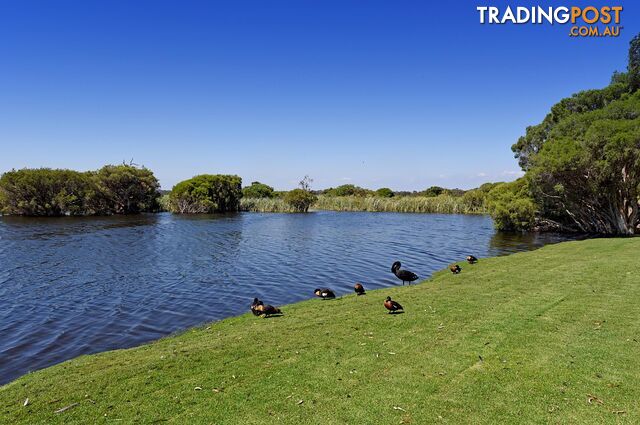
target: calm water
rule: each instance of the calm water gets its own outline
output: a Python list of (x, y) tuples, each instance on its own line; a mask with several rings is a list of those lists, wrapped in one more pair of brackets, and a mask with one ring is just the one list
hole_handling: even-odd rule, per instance
[(400, 284), (389, 270), (393, 261), (400, 260), (404, 266), (423, 278), (470, 253), (480, 257), (491, 256), (532, 249), (564, 238), (557, 235), (518, 235), (495, 233), (490, 218), (481, 216), (380, 213), (349, 213), (318, 212), (307, 214), (263, 214), (251, 213), (222, 216), (181, 217), (165, 214), (128, 217), (39, 219), (0, 217), (0, 385), (29, 371), (38, 369), (84, 354), (137, 345), (198, 324), (246, 312), (253, 297), (257, 296), (277, 305), (310, 298), (315, 287), (328, 286), (340, 293), (350, 293), (356, 280), (362, 282), (368, 290)]

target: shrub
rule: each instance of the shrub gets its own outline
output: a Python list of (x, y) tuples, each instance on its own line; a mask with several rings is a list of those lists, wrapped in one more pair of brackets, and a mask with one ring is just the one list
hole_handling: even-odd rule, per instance
[(419, 196), (430, 197), (434, 197), (439, 195), (443, 193), (445, 190), (444, 188), (437, 186), (432, 186), (417, 194)]
[(371, 191), (351, 184), (346, 184), (333, 188), (327, 189), (322, 193), (327, 196), (366, 196), (371, 193)]
[(53, 169), (46, 168), (14, 170), (3, 174), (0, 180), (0, 211), (5, 214), (37, 216), (128, 214), (157, 210), (158, 183), (150, 170), (129, 165), (119, 166), (106, 166), (96, 172), (79, 172), (71, 170)]
[(390, 198), (394, 196), (394, 192), (391, 189), (387, 188), (380, 188), (375, 191), (375, 196), (383, 198)]
[(310, 206), (315, 202), (317, 198), (314, 194), (309, 191), (302, 189), (295, 189), (290, 191), (285, 195), (284, 199), (286, 203), (292, 207), (294, 211), (299, 212), (307, 212)]
[(202, 213), (211, 213), (235, 211), (239, 211), (240, 201), (242, 197), (241, 178), (234, 175), (215, 175), (203, 174), (181, 182), (175, 185), (172, 190), (170, 196), (170, 208), (171, 212), (183, 214)]
[(95, 173), (91, 173), (96, 183), (98, 192), (102, 198), (99, 202), (111, 213), (118, 214), (128, 214), (158, 210), (159, 184), (152, 172), (144, 167), (140, 168), (130, 165), (123, 164), (121, 165), (106, 165)]
[(248, 198), (274, 198), (274, 191), (273, 187), (267, 185), (259, 182), (252, 182), (251, 185), (246, 187), (242, 189), (243, 197)]
[(530, 230), (535, 224), (536, 205), (529, 192), (528, 182), (525, 178), (521, 178), (511, 183), (502, 183), (497, 185), (488, 192), (486, 202), (487, 208), (493, 219), (495, 225), (498, 230)]

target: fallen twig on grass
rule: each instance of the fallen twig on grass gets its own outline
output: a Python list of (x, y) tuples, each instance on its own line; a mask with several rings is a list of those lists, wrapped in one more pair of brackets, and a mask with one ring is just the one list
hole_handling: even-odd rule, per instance
[(593, 404), (594, 402), (600, 404), (604, 404), (603, 400), (602, 400), (596, 396), (591, 394), (588, 394), (587, 397), (587, 401), (589, 404)]
[(76, 403), (72, 403), (72, 404), (61, 408), (55, 411), (54, 413), (58, 414), (70, 409), (78, 405), (77, 401)]

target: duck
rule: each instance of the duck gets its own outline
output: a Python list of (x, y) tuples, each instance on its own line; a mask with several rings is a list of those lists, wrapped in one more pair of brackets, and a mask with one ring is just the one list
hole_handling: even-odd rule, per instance
[(384, 306), (388, 311), (389, 309), (389, 314), (394, 313), (399, 310), (400, 310), (404, 311), (402, 306), (397, 302), (392, 300), (391, 297), (387, 296), (385, 301), (384, 302)]
[(466, 257), (466, 261), (470, 264), (473, 264), (478, 262), (478, 260), (475, 256), (471, 255), (469, 255)]
[(271, 305), (267, 305), (261, 304), (256, 307), (258, 314), (259, 315), (263, 317), (268, 317), (274, 315), (281, 315), (282, 311), (278, 308)]
[(354, 286), (354, 291), (358, 296), (366, 294), (365, 290), (362, 284), (360, 283), (356, 283)]
[(454, 274), (456, 274), (460, 273), (462, 269), (461, 268), (460, 266), (456, 264), (453, 264), (449, 266), (450, 271)]
[(254, 316), (258, 316), (260, 315), (260, 311), (259, 313), (258, 308), (264, 305), (263, 302), (256, 297), (253, 301), (250, 307), (252, 314), (256, 315)]
[(396, 276), (398, 279), (402, 280), (404, 286), (405, 281), (410, 283), (418, 279), (418, 276), (414, 273), (410, 271), (406, 270), (400, 268), (402, 264), (398, 261), (393, 263), (391, 270)]
[(325, 288), (321, 289), (318, 288), (314, 290), (314, 294), (318, 297), (322, 298), (323, 300), (328, 299), (332, 299), (336, 297), (334, 292), (330, 289), (329, 288)]

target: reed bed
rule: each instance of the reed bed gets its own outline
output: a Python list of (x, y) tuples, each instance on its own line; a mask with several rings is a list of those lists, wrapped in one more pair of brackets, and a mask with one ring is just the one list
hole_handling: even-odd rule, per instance
[(322, 210), (345, 211), (388, 212), (417, 213), (467, 214), (482, 214), (486, 212), (484, 208), (471, 205), (465, 201), (462, 197), (456, 197), (448, 195), (442, 195), (434, 197), (421, 197), (409, 196), (388, 198), (374, 197), (356, 197), (352, 196), (340, 197), (332, 197), (320, 196), (312, 208)]
[[(334, 197), (319, 195), (317, 201), (312, 206), (312, 210), (349, 211), (419, 213), (464, 214), (483, 214), (487, 211), (482, 207), (466, 202), (464, 198), (447, 195), (442, 195), (434, 197), (422, 197), (410, 196), (387, 198), (369, 196), (365, 197), (348, 196)], [(283, 199), (279, 198), (242, 198), (241, 203), (241, 210), (255, 212), (276, 212), (285, 213), (294, 211)]]
[(249, 212), (274, 213), (291, 213), (296, 212), (294, 208), (288, 204), (281, 198), (242, 198), (240, 202), (240, 210)]

